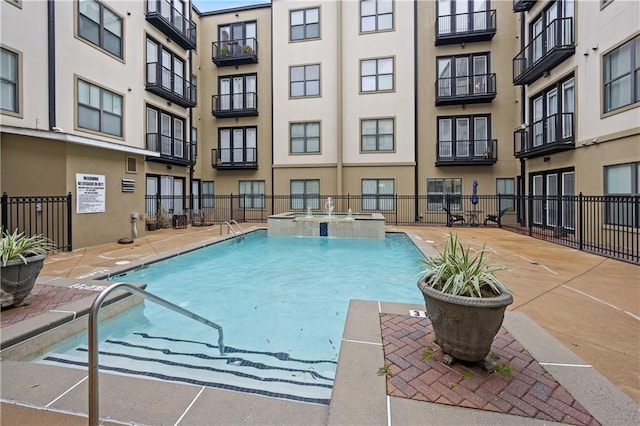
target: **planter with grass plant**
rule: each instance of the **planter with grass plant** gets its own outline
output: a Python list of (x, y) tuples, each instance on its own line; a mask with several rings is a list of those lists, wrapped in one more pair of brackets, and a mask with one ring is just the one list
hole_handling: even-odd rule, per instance
[(4, 232), (0, 240), (0, 280), (1, 284), (0, 301), (1, 308), (20, 305), (31, 292), (42, 267), (47, 254), (55, 249), (54, 243), (42, 235), (26, 236), (16, 230), (11, 234)]
[(513, 302), (513, 297), (505, 286), (493, 273), (504, 268), (496, 266), (489, 266), (484, 247), (472, 255), (469, 248), (465, 248), (455, 235), (450, 234), (447, 244), (442, 252), (421, 261), (425, 266), (424, 276), (418, 281), (418, 286), (422, 292), (425, 300), (427, 314), (431, 321), (435, 335), (435, 341), (441, 348), (445, 354), (443, 362), (448, 365), (453, 364), (456, 360), (481, 363), (485, 369), (491, 370), (494, 363), (487, 359), (494, 339), (502, 324), (506, 307)]

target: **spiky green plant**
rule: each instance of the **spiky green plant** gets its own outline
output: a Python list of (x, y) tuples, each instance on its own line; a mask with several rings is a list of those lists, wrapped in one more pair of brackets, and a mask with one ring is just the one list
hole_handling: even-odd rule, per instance
[(493, 273), (507, 268), (499, 266), (488, 266), (488, 260), (485, 256), (485, 246), (479, 251), (472, 255), (469, 248), (464, 248), (457, 236), (450, 233), (447, 243), (443, 251), (426, 259), (419, 259), (425, 266), (423, 276), (429, 286), (444, 293), (461, 296), (474, 297), (483, 297), (481, 289), (485, 288), (495, 295), (509, 292), (507, 288), (503, 285)]
[(21, 259), (26, 265), (27, 261), (26, 257), (48, 253), (55, 250), (55, 245), (52, 241), (40, 234), (25, 237), (24, 233), (18, 233), (17, 229), (11, 234), (5, 231), (2, 232), (2, 237), (0, 240), (0, 257), (2, 266), (6, 266), (9, 261), (17, 259)]

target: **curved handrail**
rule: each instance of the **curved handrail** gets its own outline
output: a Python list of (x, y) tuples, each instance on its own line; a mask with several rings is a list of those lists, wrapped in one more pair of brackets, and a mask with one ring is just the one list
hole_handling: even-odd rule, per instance
[(104, 290), (100, 293), (93, 303), (89, 314), (88, 331), (88, 342), (89, 346), (88, 351), (88, 385), (89, 393), (88, 397), (89, 401), (89, 426), (98, 426), (99, 422), (99, 386), (98, 337), (97, 328), (98, 322), (98, 313), (107, 295), (117, 289), (123, 289), (141, 296), (176, 312), (216, 329), (219, 335), (218, 340), (218, 344), (221, 355), (224, 355), (223, 331), (222, 327), (196, 314), (130, 284), (126, 283), (115, 283)]

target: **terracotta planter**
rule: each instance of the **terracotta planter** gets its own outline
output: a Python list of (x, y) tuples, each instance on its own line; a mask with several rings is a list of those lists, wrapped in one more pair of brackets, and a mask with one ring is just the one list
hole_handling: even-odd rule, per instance
[(0, 267), (0, 278), (1, 286), (0, 303), (2, 308), (20, 304), (30, 293), (35, 285), (36, 279), (42, 268), (46, 254), (27, 257), (27, 265), (21, 259), (17, 259), (9, 261), (6, 266)]
[(490, 298), (474, 298), (445, 294), (428, 286), (425, 279), (418, 280), (418, 286), (424, 295), (427, 313), (432, 323), (437, 343), (445, 353), (458, 360), (470, 362), (476, 362), (483, 361), (489, 353), (494, 339), (502, 324), (506, 307), (513, 302), (512, 294), (506, 293)]

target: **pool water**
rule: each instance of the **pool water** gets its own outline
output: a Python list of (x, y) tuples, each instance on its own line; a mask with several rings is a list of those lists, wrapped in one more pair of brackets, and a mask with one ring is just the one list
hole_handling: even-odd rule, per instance
[[(222, 326), (227, 353), (222, 358), (217, 349), (217, 334), (215, 330), (148, 301), (143, 306), (100, 325), (100, 368), (123, 374), (138, 374), (164, 380), (172, 380), (318, 403), (328, 403), (350, 298), (408, 303), (424, 303), (416, 284), (422, 267), (418, 261), (423, 255), (404, 234), (388, 234), (384, 240), (332, 238), (268, 237), (264, 231), (249, 233), (243, 241), (229, 240), (114, 277), (114, 281), (146, 283), (149, 292), (179, 305)], [(86, 364), (86, 335), (64, 343), (37, 360), (41, 362), (81, 367)]]

